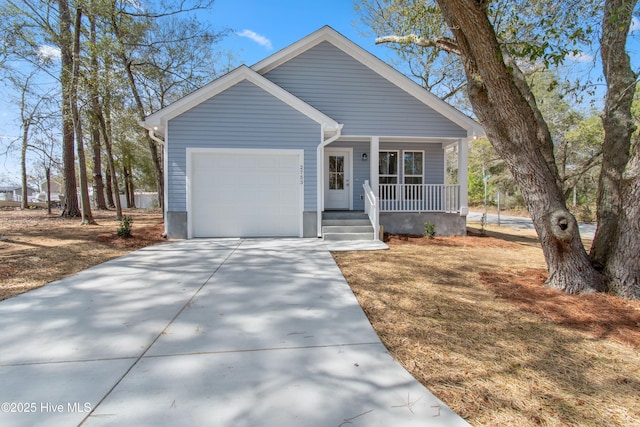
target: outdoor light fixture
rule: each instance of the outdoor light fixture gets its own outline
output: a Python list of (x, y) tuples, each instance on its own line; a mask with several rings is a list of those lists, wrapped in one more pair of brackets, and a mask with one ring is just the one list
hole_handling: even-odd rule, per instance
[(367, 153), (362, 153), (361, 158), (362, 161), (366, 161), (368, 160), (368, 156)]

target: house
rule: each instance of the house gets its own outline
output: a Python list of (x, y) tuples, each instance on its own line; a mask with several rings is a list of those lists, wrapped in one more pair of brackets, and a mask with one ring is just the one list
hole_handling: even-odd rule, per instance
[[(328, 230), (341, 231), (328, 218), (353, 216), (366, 221), (369, 239), (377, 239), (380, 224), (388, 232), (422, 234), (426, 220), (434, 223), (439, 234), (466, 234), (468, 141), (485, 133), (479, 124), (439, 99), (391, 67), (329, 27), (324, 27), (251, 67), (243, 65), (146, 118), (142, 124), (164, 148), (166, 231), (170, 238), (273, 236), (328, 237)], [(454, 147), (458, 153), (458, 185), (445, 185), (445, 150)], [(345, 238), (357, 238), (355, 233), (348, 233)]]
[[(59, 194), (63, 193), (63, 182), (62, 178), (51, 178), (50, 181), (50, 189), (51, 193), (54, 193)], [(42, 192), (46, 192), (47, 190), (47, 182), (43, 180), (40, 184), (40, 188), (39, 191)]]
[[(0, 200), (11, 201), (22, 201), (22, 186), (4, 186), (0, 188)], [(27, 187), (27, 197), (30, 198), (36, 193), (36, 190), (30, 187)]]

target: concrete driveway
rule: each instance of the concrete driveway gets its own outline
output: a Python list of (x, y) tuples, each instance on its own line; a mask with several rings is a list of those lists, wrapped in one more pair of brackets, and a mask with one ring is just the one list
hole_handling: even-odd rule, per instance
[(0, 303), (0, 426), (103, 426), (347, 426), (459, 426), (468, 425), (413, 378), (391, 358), (373, 330), (323, 242), (316, 239), (276, 239), (208, 240), (178, 241), (146, 248), (31, 292)]

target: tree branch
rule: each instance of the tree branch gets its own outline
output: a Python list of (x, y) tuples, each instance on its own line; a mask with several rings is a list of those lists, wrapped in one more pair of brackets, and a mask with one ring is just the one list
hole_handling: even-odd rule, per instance
[(447, 38), (433, 38), (429, 39), (418, 36), (414, 34), (403, 36), (392, 35), (376, 38), (375, 43), (378, 44), (390, 43), (405, 44), (412, 44), (424, 47), (432, 47), (440, 49), (448, 53), (459, 55), (461, 53), (458, 45), (454, 40)]

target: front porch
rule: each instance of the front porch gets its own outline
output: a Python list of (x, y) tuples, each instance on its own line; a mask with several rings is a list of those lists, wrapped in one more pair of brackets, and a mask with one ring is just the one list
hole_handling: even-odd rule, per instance
[[(371, 137), (367, 138), (341, 138), (320, 148), (319, 159), (318, 236), (327, 239), (322, 223), (327, 213), (335, 210), (365, 212), (374, 230), (373, 239), (381, 238), (379, 231), (381, 227), (386, 232), (408, 234), (424, 234), (424, 222), (430, 222), (436, 225), (436, 231), (438, 235), (466, 234), (467, 194), (467, 139), (393, 138)], [(457, 153), (457, 182), (447, 182), (446, 152), (453, 150)]]

